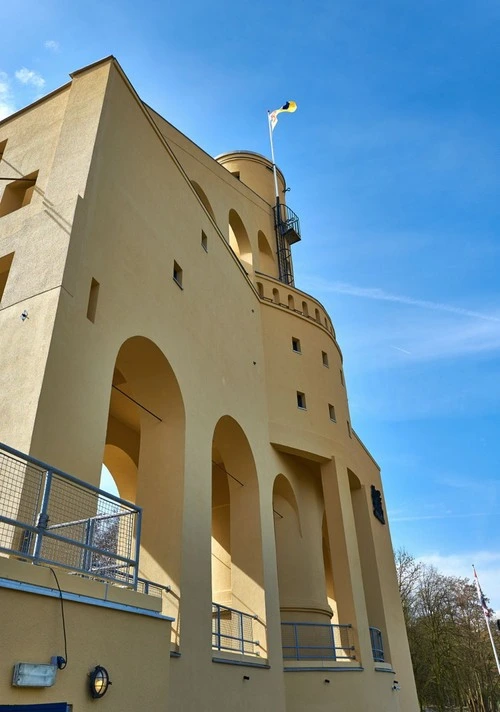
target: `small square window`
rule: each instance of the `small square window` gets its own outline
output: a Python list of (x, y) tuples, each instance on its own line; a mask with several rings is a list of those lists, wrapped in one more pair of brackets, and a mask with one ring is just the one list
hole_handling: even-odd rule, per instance
[(174, 261), (173, 274), (173, 278), (177, 285), (182, 288), (183, 271), (176, 261)]
[(306, 410), (306, 399), (305, 394), (301, 392), (297, 392), (297, 404), (298, 408)]
[(301, 353), (301, 346), (300, 341), (298, 338), (292, 337), (292, 350), (297, 353)]
[(345, 386), (345, 383), (343, 371), (344, 370), (340, 369), (340, 377), (341, 385), (344, 386)]
[(38, 175), (38, 171), (34, 172), (21, 178), (16, 178), (6, 185), (4, 191), (2, 199), (0, 203), (0, 217), (4, 216), (26, 206), (31, 202), (35, 187)]
[(322, 351), (322, 362), (325, 367), (329, 367), (329, 364), (328, 355), (326, 352)]
[(0, 301), (1, 301), (9, 275), (12, 263), (14, 256), (14, 251), (0, 258)]
[(352, 432), (351, 425), (349, 421), (347, 421), (347, 428), (349, 437), (352, 438)]
[(334, 422), (336, 422), (336, 416), (335, 409), (334, 405), (330, 404), (328, 404), (329, 414), (330, 419)]
[(87, 314), (87, 318), (93, 323), (95, 322), (97, 307), (98, 297), (100, 284), (92, 277), (91, 284), (88, 302)]
[(201, 237), (201, 245), (206, 252), (208, 252), (208, 239), (206, 234), (202, 230)]

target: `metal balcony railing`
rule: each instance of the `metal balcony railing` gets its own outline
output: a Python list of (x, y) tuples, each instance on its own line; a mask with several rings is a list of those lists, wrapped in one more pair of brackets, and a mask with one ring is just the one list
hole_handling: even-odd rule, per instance
[(348, 624), (327, 624), (300, 622), (281, 622), (283, 658), (287, 660), (355, 660), (354, 649), (351, 640), (352, 625)]
[(141, 508), (67, 474), (5, 445), (0, 444), (0, 552), (36, 563), (52, 564), (90, 577), (111, 581), (137, 589), (141, 518)]
[(374, 662), (385, 662), (384, 654), (382, 633), (379, 629), (374, 627), (370, 627), (370, 635), (373, 658)]
[(299, 217), (285, 204), (279, 203), (280, 204), (274, 207), (275, 226), (279, 234), (286, 239), (289, 244), (293, 244), (301, 240)]
[(257, 654), (256, 648), (259, 644), (259, 641), (254, 640), (253, 627), (253, 622), (257, 617), (217, 603), (212, 603), (212, 648), (221, 651), (227, 651), (245, 654), (253, 655)]

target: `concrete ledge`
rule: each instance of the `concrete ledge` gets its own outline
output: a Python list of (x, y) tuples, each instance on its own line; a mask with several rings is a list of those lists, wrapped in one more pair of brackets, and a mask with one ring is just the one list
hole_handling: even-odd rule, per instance
[(314, 667), (284, 667), (284, 672), (350, 672), (363, 672), (364, 668), (359, 666), (355, 667), (333, 667), (329, 666), (321, 667)]
[[(88, 605), (100, 606), (170, 621), (175, 619), (161, 614), (161, 599), (152, 597), (135, 591), (69, 574), (67, 571), (53, 567), (63, 594), (63, 600), (73, 601)], [(54, 576), (48, 566), (35, 565), (27, 562), (0, 556), (0, 588), (7, 588), (33, 594), (54, 597), (60, 597)]]
[(265, 669), (271, 669), (267, 659), (261, 659), (246, 655), (234, 654), (229, 652), (225, 652), (218, 656), (212, 656), (212, 662), (214, 663), (249, 667)]

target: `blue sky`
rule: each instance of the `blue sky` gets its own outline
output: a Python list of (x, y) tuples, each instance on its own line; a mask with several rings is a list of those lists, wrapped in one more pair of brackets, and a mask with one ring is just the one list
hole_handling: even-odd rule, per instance
[(300, 215), (303, 241), (294, 248), (296, 285), (320, 298), (332, 316), (343, 352), (353, 426), (381, 464), (394, 544), (436, 565), (446, 573), (468, 576), (475, 562), (484, 591), (500, 610), (499, 439), (500, 417), (500, 243), (498, 236), (500, 224), (500, 103), (498, 87), (500, 5), (494, 0), (422, 0), (418, 3), (387, 0), (211, 2), (74, 2), (25, 0), (21, 13), (9, 2), (1, 5), (0, 116), (20, 107), (67, 81), (69, 72), (114, 53), (142, 97), (212, 155), (242, 147), (269, 155), (266, 112), (293, 98), (300, 106), (296, 114), (282, 116), (275, 131), (276, 158), (290, 185), (289, 204)]

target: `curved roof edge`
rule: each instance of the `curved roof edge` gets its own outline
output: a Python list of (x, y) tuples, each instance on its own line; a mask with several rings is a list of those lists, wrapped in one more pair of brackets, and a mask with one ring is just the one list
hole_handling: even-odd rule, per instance
[[(239, 150), (222, 153), (213, 158), (222, 165), (227, 161), (237, 157), (241, 157), (247, 160), (251, 160), (263, 164), (272, 171), (273, 165), (272, 161), (265, 156), (256, 152), (245, 150)], [(276, 168), (277, 172), (286, 189), (286, 181), (283, 173), (277, 165)]]

